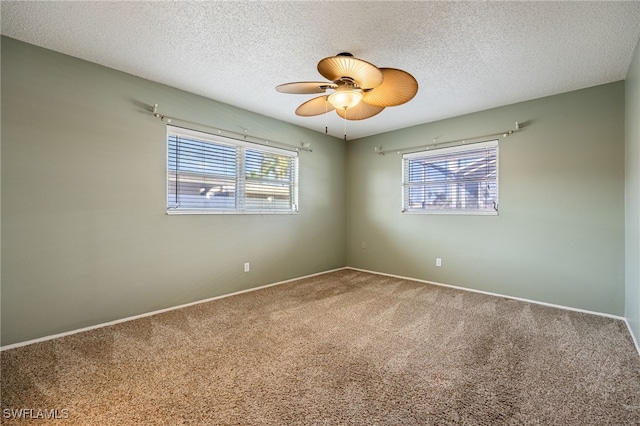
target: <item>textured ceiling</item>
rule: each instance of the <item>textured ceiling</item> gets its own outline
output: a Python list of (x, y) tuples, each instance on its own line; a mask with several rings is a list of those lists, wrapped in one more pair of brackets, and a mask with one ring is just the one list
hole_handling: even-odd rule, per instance
[(293, 113), (298, 105), (314, 96), (277, 93), (274, 86), (286, 82), (323, 79), (316, 70), (319, 59), (347, 51), (378, 66), (400, 68), (413, 74), (420, 86), (417, 96), (407, 104), (389, 108), (373, 118), (347, 124), (348, 139), (361, 137), (513, 103), (625, 79), (640, 32), (640, 1), (620, 2), (353, 2), (248, 2), (17, 2), (1, 1), (1, 34), (103, 65), (320, 132), (328, 125), (330, 134), (342, 138), (345, 124), (335, 113), (308, 118), (298, 117)]

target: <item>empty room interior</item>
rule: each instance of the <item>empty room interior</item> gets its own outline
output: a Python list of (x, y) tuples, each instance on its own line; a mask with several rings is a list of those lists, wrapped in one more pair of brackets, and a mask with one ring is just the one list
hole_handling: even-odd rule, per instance
[(640, 2), (131, 2), (1, 1), (0, 315), (2, 424), (44, 421), (65, 424), (467, 424), (640, 425)]

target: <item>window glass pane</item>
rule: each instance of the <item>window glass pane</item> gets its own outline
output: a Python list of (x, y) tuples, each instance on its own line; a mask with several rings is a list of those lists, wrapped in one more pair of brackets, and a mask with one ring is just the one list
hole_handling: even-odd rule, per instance
[(291, 212), (297, 210), (297, 153), (277, 149), (270, 147), (250, 146), (254, 144), (231, 140), (222, 142), (207, 139), (208, 134), (203, 134), (201, 139), (196, 132), (188, 131), (195, 136), (169, 132), (168, 137), (168, 172), (167, 195), (169, 211), (189, 210), (234, 211), (274, 211)]
[(404, 203), (403, 210), (413, 212), (444, 212), (497, 214), (498, 200), (497, 170), (498, 164), (497, 140), (489, 143), (478, 144), (452, 150), (434, 150), (406, 155), (404, 159), (404, 172), (403, 185)]
[(293, 157), (250, 149), (246, 149), (245, 173), (246, 179), (246, 193), (245, 208), (250, 209), (290, 209), (292, 205), (292, 181)]
[(168, 199), (170, 208), (213, 209), (234, 209), (236, 204), (237, 164), (237, 148), (232, 146), (218, 145), (209, 142), (186, 138), (181, 136), (169, 135), (168, 175)]

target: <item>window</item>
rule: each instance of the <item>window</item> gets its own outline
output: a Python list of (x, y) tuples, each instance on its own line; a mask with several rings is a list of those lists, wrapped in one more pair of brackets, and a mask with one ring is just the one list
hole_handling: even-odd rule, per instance
[(167, 199), (167, 212), (171, 214), (185, 213), (297, 213), (298, 155), (297, 151), (290, 151), (180, 128), (168, 126)]
[(403, 212), (416, 213), (442, 213), (496, 215), (498, 211), (498, 140), (468, 145), (417, 152), (403, 155)]

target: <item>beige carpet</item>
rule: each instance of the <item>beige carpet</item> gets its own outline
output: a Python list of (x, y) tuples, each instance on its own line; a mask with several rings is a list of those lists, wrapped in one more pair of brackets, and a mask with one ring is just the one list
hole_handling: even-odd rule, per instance
[[(640, 425), (640, 360), (624, 322), (611, 319), (351, 270), (342, 270), (104, 328), (2, 352), (2, 424), (125, 425), (132, 424), (279, 425)], [(38, 410), (54, 410), (67, 419), (16, 421), (5, 418), (11, 409), (31, 409), (30, 416), (38, 417)]]

